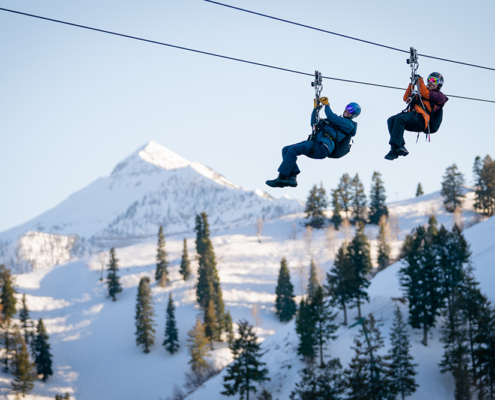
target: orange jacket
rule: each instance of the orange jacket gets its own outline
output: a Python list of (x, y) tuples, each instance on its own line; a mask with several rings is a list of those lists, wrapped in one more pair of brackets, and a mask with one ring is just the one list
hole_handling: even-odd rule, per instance
[[(421, 97), (424, 105), (426, 109), (426, 112), (420, 105), (416, 104), (413, 109), (418, 113), (423, 116), (425, 123), (425, 130), (427, 127), (430, 119), (429, 114), (433, 110), (430, 101), (429, 102), (430, 96), (430, 92), (424, 83), (423, 78), (419, 78), (419, 88)], [(406, 103), (412, 91), (412, 87), (410, 83), (405, 93), (403, 98)]]

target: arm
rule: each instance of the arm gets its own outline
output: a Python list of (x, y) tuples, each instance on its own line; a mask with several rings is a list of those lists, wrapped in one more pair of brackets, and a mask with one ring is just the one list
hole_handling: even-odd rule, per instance
[(407, 89), (406, 90), (406, 91), (403, 98), (404, 101), (408, 101), (407, 100), (411, 94), (412, 90), (412, 88), (411, 84), (409, 84)]
[(312, 113), (311, 116), (311, 126), (313, 127), (316, 121), (316, 118), (318, 110), (317, 108), (314, 108)]
[(424, 98), (428, 100), (430, 99), (430, 91), (426, 86), (423, 80), (423, 78), (419, 78), (419, 87), (420, 95)]
[(324, 108), (327, 119), (331, 124), (338, 127), (343, 131), (347, 133), (351, 133), (354, 128), (354, 125), (350, 121), (343, 117), (341, 117), (335, 114), (331, 109), (329, 105), (325, 105), (325, 108)]

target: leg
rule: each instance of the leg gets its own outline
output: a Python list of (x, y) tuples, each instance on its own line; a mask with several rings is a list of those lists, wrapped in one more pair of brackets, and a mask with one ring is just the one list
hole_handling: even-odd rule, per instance
[(388, 123), (390, 138), (389, 144), (393, 145), (394, 144), (400, 147), (405, 144), (403, 136), (406, 125), (407, 120), (409, 116), (408, 114), (413, 114), (411, 113), (401, 113), (392, 117), (387, 121)]
[[(282, 155), (283, 161), (281, 165), (278, 170), (282, 175), (289, 176), (292, 174), (296, 175), (300, 173), (299, 169), (296, 162), (297, 160), (297, 156), (294, 157), (292, 148), (297, 146), (298, 148), (308, 142), (306, 141), (301, 142), (291, 145), (285, 146), (282, 150)], [(284, 165), (285, 161), (284, 172), (281, 171), (282, 165)], [(290, 159), (292, 162), (287, 161)]]
[[(305, 141), (289, 146), (285, 147), (283, 150), (283, 161), (280, 166), (278, 170), (282, 175), (287, 176), (296, 175), (300, 173), (300, 171), (297, 165), (297, 157), (301, 155), (308, 155), (313, 145), (313, 141)], [(317, 159), (321, 159), (326, 158), (328, 154), (326, 149), (321, 143), (317, 142), (316, 147), (316, 152), (309, 158)]]

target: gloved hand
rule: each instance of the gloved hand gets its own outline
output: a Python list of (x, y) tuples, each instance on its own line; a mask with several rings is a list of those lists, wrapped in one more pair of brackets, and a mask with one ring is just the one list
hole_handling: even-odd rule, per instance
[(316, 109), (318, 107), (319, 103), (316, 99), (315, 97), (314, 102), (314, 108)]
[(329, 105), (329, 101), (327, 97), (320, 97), (320, 102), (325, 105)]

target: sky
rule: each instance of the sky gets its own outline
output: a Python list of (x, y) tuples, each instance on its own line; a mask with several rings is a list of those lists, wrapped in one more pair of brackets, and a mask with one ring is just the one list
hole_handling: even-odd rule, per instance
[[(325, 80), (322, 95), (329, 97), (332, 109), (340, 114), (349, 102), (356, 101), (363, 107), (352, 152), (341, 160), (301, 160), (297, 189), (271, 189), (263, 182), (276, 177), (283, 146), (305, 140), (311, 130), (310, 121), (314, 94), (311, 77), (193, 53), (0, 11), (0, 144), (0, 231), (14, 227), (50, 209), (101, 176), (108, 176), (119, 161), (152, 139), (189, 160), (201, 162), (237, 184), (252, 190), (259, 188), (276, 197), (286, 194), (304, 201), (313, 185), (321, 183), (328, 191), (336, 187), (342, 174), (359, 175), (368, 193), (373, 171), (381, 172), (389, 202), (414, 196), (419, 181), (427, 193), (439, 190), (445, 169), (455, 162), (470, 185), (475, 156), (495, 155), (495, 136), (489, 119), (495, 113), (495, 104), (451, 98), (444, 110), (444, 123), (428, 144), (422, 135), (416, 145), (416, 133), (406, 133), (406, 145), (411, 154), (392, 162), (383, 159), (389, 149), (386, 119), (404, 109), (401, 91)], [(406, 54), (298, 27), (197, 0), (144, 0), (140, 1), (88, 0), (83, 2), (19, 0), (0, 0), (1, 7), (242, 59), (310, 73), (318, 70), (327, 76), (406, 88), (410, 74)], [(420, 53), (495, 68), (495, 55), (493, 49), (495, 1), (391, 1), (313, 2), (289, 0), (224, 0), (228, 4), (406, 50), (413, 45)], [(445, 76), (444, 94), (495, 100), (495, 72), (421, 57), (419, 72), (424, 78), (434, 70)]]

